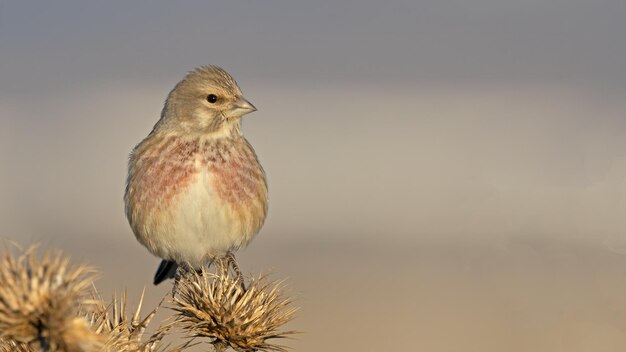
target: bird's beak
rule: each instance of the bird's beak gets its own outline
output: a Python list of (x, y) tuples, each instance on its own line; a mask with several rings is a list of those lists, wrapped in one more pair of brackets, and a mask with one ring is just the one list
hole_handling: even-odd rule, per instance
[(242, 97), (239, 98), (239, 99), (234, 102), (232, 112), (234, 115), (241, 116), (253, 112), (257, 110), (255, 106), (248, 101)]

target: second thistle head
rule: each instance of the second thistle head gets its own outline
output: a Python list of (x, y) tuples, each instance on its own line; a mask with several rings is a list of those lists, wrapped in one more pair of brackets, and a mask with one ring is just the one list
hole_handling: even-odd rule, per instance
[(216, 66), (202, 66), (188, 73), (174, 88), (169, 94), (162, 112), (161, 119), (154, 129), (165, 129), (169, 131), (178, 131), (186, 133), (228, 133), (234, 128), (238, 128), (241, 116), (257, 110), (254, 106), (244, 98), (238, 85), (231, 75), (221, 68)]

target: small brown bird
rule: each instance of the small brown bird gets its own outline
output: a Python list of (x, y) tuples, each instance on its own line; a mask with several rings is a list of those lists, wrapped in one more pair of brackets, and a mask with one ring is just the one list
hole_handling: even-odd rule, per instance
[(217, 66), (204, 66), (191, 71), (169, 93), (159, 120), (149, 135), (135, 147), (130, 156), (125, 197), (126, 215), (137, 240), (153, 254), (163, 259), (154, 278), (155, 285), (168, 278), (175, 277), (178, 266), (187, 263), (197, 269), (213, 260), (232, 256), (232, 252), (249, 243), (262, 227), (267, 213), (268, 195), (265, 174), (252, 147), (241, 133), (241, 117), (257, 109), (244, 98), (240, 89), (230, 74)]

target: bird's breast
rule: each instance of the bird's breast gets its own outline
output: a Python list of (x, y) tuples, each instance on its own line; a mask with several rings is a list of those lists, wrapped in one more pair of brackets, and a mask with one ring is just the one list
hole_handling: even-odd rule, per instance
[(184, 237), (195, 242), (199, 240), (221, 241), (219, 247), (238, 247), (245, 244), (258, 232), (264, 221), (267, 209), (267, 190), (264, 173), (251, 146), (244, 140), (185, 140), (173, 138), (143, 142), (131, 157), (131, 164), (126, 197), (127, 213), (136, 236), (150, 248), (148, 241), (154, 241), (163, 236), (174, 235), (178, 238)]
[(188, 188), (197, 179), (198, 169), (196, 160), (199, 149), (197, 144), (189, 141), (181, 141), (174, 138), (149, 138), (139, 145), (131, 156), (126, 197), (127, 206), (140, 211), (147, 211), (158, 212), (171, 206), (178, 194)]

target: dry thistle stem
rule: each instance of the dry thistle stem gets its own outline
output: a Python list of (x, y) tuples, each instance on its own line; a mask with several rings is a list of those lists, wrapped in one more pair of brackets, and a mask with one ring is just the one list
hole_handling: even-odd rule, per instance
[(148, 326), (151, 322), (161, 304), (156, 307), (144, 317), (140, 318), (145, 291), (141, 293), (140, 301), (132, 317), (128, 317), (127, 306), (127, 294), (125, 289), (120, 299), (115, 295), (112, 302), (109, 306), (105, 306), (101, 300), (94, 312), (89, 315), (90, 324), (93, 330), (105, 340), (103, 351), (120, 352), (142, 352), (161, 351), (176, 352), (183, 351), (189, 344), (167, 349), (162, 345), (162, 340), (172, 327), (170, 323), (160, 327), (144, 341), (144, 334)]
[(91, 332), (86, 321), (79, 312), (87, 308), (92, 302), (88, 299), (94, 278), (94, 270), (85, 266), (69, 266), (69, 260), (59, 252), (46, 251), (41, 259), (37, 258), (35, 246), (21, 252), (6, 248), (0, 256), (0, 342), (1, 348), (15, 347), (17, 351), (24, 348), (47, 351), (62, 351), (66, 352), (83, 351), (97, 345), (99, 338)]
[(267, 343), (268, 339), (285, 337), (295, 331), (277, 331), (278, 328), (292, 319), (297, 309), (290, 306), (292, 301), (279, 293), (283, 283), (277, 282), (267, 282), (263, 276), (252, 280), (245, 292), (238, 278), (232, 277), (223, 263), (216, 264), (216, 273), (208, 272), (203, 268), (201, 273), (189, 272), (180, 282), (177, 295), (173, 300), (173, 308), (177, 313), (175, 325), (184, 330), (191, 336), (209, 338), (217, 351), (230, 347), (238, 351), (287, 351), (282, 345)]

